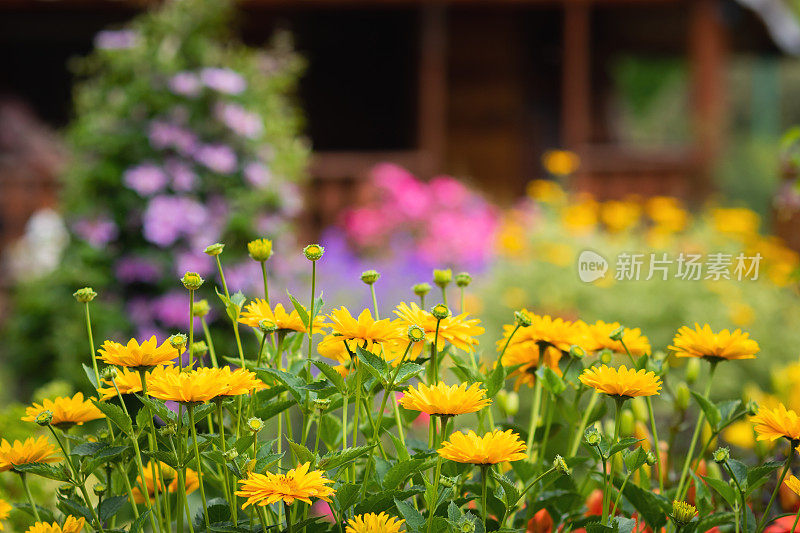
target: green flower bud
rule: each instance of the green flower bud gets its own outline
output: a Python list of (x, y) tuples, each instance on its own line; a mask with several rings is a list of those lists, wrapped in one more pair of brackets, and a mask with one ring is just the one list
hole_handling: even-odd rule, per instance
[(36, 416), (35, 421), (39, 426), (45, 427), (51, 425), (53, 418), (53, 414), (51, 410), (46, 410), (41, 412)]
[(239, 455), (237, 450), (233, 448), (227, 450), (226, 451), (223, 455), (224, 458), (228, 461), (234, 461), (238, 456)]
[(273, 332), (277, 330), (277, 325), (273, 322), (265, 319), (260, 321), (259, 322), (259, 330), (263, 333), (268, 334)]
[(620, 436), (625, 437), (633, 435), (634, 431), (635, 420), (634, 415), (631, 409), (625, 408), (620, 414)]
[(412, 289), (415, 294), (416, 295), (421, 297), (427, 295), (431, 290), (431, 285), (427, 283), (420, 283), (413, 286)]
[(372, 285), (378, 281), (380, 277), (380, 273), (375, 270), (368, 270), (361, 273), (361, 281), (368, 285)]
[(701, 368), (701, 363), (700, 359), (696, 358), (690, 358), (687, 362), (685, 372), (685, 378), (688, 383), (692, 384), (696, 382), (699, 376)]
[(314, 400), (314, 402), (315, 408), (321, 411), (325, 411), (329, 408), (331, 404), (331, 400), (328, 398), (318, 398)]
[(310, 244), (304, 248), (303, 252), (306, 258), (311, 261), (317, 261), (323, 256), (324, 252), (324, 247), (318, 244)]
[(628, 403), (633, 412), (634, 416), (637, 421), (645, 422), (649, 420), (649, 413), (647, 408), (646, 401), (641, 397), (636, 397), (631, 400)]
[(716, 463), (720, 464), (726, 462), (730, 457), (730, 453), (728, 447), (721, 447), (713, 452), (713, 458)]
[(167, 424), (159, 429), (159, 433), (161, 436), (168, 437), (174, 436), (176, 434), (177, 430), (176, 426), (173, 424)]
[(60, 498), (71, 498), (74, 494), (75, 490), (75, 486), (70, 483), (63, 483), (57, 487), (57, 493)]
[(436, 304), (431, 310), (431, 314), (438, 320), (442, 320), (450, 316), (450, 310), (446, 305), (442, 304)]
[(420, 342), (425, 340), (426, 335), (424, 329), (417, 325), (412, 325), (408, 327), (407, 333), (409, 341), (414, 342)]
[(569, 349), (569, 354), (571, 358), (581, 359), (585, 357), (586, 353), (584, 349), (577, 345), (571, 345)]
[(531, 325), (532, 321), (529, 315), (525, 311), (519, 310), (521, 311), (515, 311), (514, 314), (515, 323), (520, 327), (528, 327)]
[(570, 475), (571, 471), (567, 465), (565, 461), (561, 455), (556, 455), (553, 462), (553, 468), (560, 473), (564, 475)]
[(685, 382), (680, 382), (676, 385), (674, 394), (675, 396), (675, 407), (680, 411), (685, 411), (688, 407), (690, 402), (691, 394), (690, 390), (688, 386)]
[(250, 431), (254, 433), (257, 433), (262, 430), (264, 426), (264, 421), (257, 417), (252, 417), (247, 420), (247, 426)]
[(182, 353), (188, 341), (188, 339), (186, 335), (182, 333), (177, 333), (179, 334), (174, 334), (169, 337), (168, 340), (171, 346)]
[(475, 533), (475, 525), (473, 521), (466, 519), (460, 523), (459, 529), (460, 533)]
[(697, 513), (697, 509), (693, 506), (683, 501), (674, 500), (673, 505), (672, 512), (670, 516), (675, 524), (681, 527), (687, 525), (694, 518)]
[(621, 326), (617, 328), (609, 335), (609, 339), (616, 341), (621, 341), (623, 337), (625, 328)]
[(83, 303), (87, 303), (92, 301), (98, 294), (90, 287), (85, 287), (80, 289), (73, 293), (73, 295), (78, 302)]
[(191, 348), (191, 356), (194, 358), (202, 358), (207, 354), (209, 350), (208, 346), (205, 341), (198, 341), (194, 342)]
[(459, 287), (466, 287), (470, 285), (472, 281), (470, 274), (466, 272), (459, 272), (455, 277), (456, 285)]
[(612, 358), (612, 354), (613, 355), (611, 351), (606, 349), (603, 349), (600, 353), (599, 358), (600, 362), (607, 365), (611, 363)]
[(759, 406), (757, 402), (753, 400), (749, 400), (746, 405), (746, 408), (749, 416), (755, 416), (759, 410)]
[(225, 245), (221, 243), (216, 243), (206, 247), (203, 252), (210, 256), (218, 256), (223, 252)]
[(657, 459), (655, 455), (652, 451), (647, 451), (646, 456), (646, 463), (650, 466), (652, 466), (656, 463)]
[(517, 393), (513, 391), (509, 391), (502, 389), (497, 393), (496, 400), (500, 408), (507, 416), (512, 417), (518, 413), (519, 409), (519, 397)]
[(197, 290), (204, 284), (204, 280), (198, 273), (194, 272), (186, 272), (181, 279), (181, 281), (185, 288), (189, 290)]
[(433, 280), (436, 285), (442, 288), (446, 287), (448, 285), (452, 282), (453, 276), (451, 269), (435, 269), (433, 272)]
[(271, 240), (264, 238), (260, 238), (249, 242), (247, 245), (248, 253), (253, 260), (260, 262), (264, 262), (270, 259), (273, 253), (273, 244)]
[(105, 484), (101, 483), (96, 483), (92, 488), (95, 495), (99, 497), (103, 496), (107, 491), (107, 488)]
[(198, 317), (204, 317), (209, 313), (210, 309), (210, 305), (206, 299), (202, 299), (194, 302), (192, 309), (193, 316)]
[(584, 436), (587, 444), (591, 446), (595, 446), (599, 444), (601, 440), (601, 436), (600, 433), (595, 426), (591, 426), (586, 429)]
[(117, 378), (118, 372), (117, 367), (110, 366), (105, 368), (101, 374), (101, 378), (104, 380), (112, 380)]

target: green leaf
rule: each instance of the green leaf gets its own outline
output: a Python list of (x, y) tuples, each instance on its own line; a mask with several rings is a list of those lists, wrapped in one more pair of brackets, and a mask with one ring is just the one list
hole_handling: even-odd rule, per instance
[(270, 368), (261, 367), (256, 369), (257, 371), (265, 373), (276, 379), (282, 384), (287, 387), (287, 389), (299, 404), (304, 404), (308, 393), (305, 389), (305, 382), (293, 374), (286, 372)]
[(638, 439), (634, 437), (628, 437), (622, 438), (621, 440), (609, 448), (608, 457), (610, 457), (614, 455), (620, 451), (628, 449), (631, 446), (637, 443), (642, 441), (644, 439)]
[(287, 290), (287, 294), (289, 297), (291, 302), (298, 314), (303, 324), (308, 328), (309, 322), (309, 315), (307, 311), (302, 304), (300, 304)]
[(405, 362), (400, 368), (397, 375), (395, 379), (394, 385), (401, 384), (410, 379), (418, 375), (424, 371), (424, 367), (420, 365), (415, 363)]
[(647, 452), (641, 447), (636, 447), (633, 451), (627, 451), (624, 455), (624, 462), (629, 472), (633, 472), (639, 469), (642, 465), (646, 463), (647, 457)]
[(297, 458), (299, 463), (314, 462), (314, 454), (306, 447), (291, 440), (287, 438), (290, 447), (294, 453)]
[(286, 410), (297, 403), (294, 399), (288, 399), (284, 400), (277, 400), (279, 401), (272, 400), (265, 402), (264, 406), (260, 408), (256, 411), (258, 417), (265, 421), (270, 419)]
[(771, 461), (753, 468), (747, 473), (747, 493), (751, 492), (765, 482), (770, 474), (783, 465), (783, 461)]
[(315, 365), (336, 388), (341, 394), (347, 393), (344, 379), (331, 365), (319, 360), (312, 360), (311, 362)]
[(418, 458), (414, 459), (402, 460), (394, 464), (381, 478), (381, 484), (384, 490), (393, 490), (401, 487), (408, 476), (417, 471), (426, 460)]
[(95, 454), (107, 446), (107, 445), (103, 443), (93, 442), (86, 442), (78, 445), (74, 447), (71, 451), (71, 455), (84, 456), (89, 456)]
[(127, 496), (113, 496), (104, 498), (98, 507), (98, 511), (99, 519), (103, 522), (108, 520), (116, 514), (128, 500)]
[[(42, 521), (51, 523), (55, 521), (55, 516), (54, 518), (53, 513), (50, 509), (37, 505), (35, 506)], [(32, 517), (34, 517), (33, 508), (29, 503), (13, 503), (14, 508), (18, 509), (26, 513)]]
[(389, 432), (389, 437), (390, 437), (394, 445), (396, 453), (399, 460), (406, 460), (411, 459), (407, 449), (403, 443), (399, 438), (390, 433)]
[(358, 497), (361, 488), (361, 484), (349, 483), (343, 483), (336, 489), (334, 501), (337, 503), (340, 513), (347, 510), (354, 505)]
[(733, 507), (736, 501), (736, 494), (733, 487), (723, 480), (703, 476), (703, 478), (707, 484), (723, 497), (728, 504)]
[(71, 499), (63, 498), (58, 500), (57, 507), (65, 514), (85, 518), (87, 522), (92, 523), (93, 519), (91, 511), (82, 504)]
[(699, 405), (712, 428), (712, 429), (716, 430), (721, 420), (721, 414), (719, 409), (705, 397), (692, 390), (691, 392), (692, 396)]
[(510, 509), (514, 507), (521, 496), (514, 483), (504, 476), (499, 475), (492, 470), (492, 475), (501, 485), (505, 494), (506, 509)]
[(383, 383), (388, 382), (388, 366), (385, 360), (369, 351), (364, 349), (360, 346), (356, 346), (357, 358), (366, 366), (367, 370)]
[(145, 407), (149, 407), (152, 413), (160, 418), (165, 422), (172, 422), (177, 423), (177, 413), (174, 412), (167, 407), (165, 402), (151, 397), (138, 394), (135, 395), (145, 404)]
[(425, 524), (425, 519), (412, 505), (405, 501), (394, 499), (395, 504), (399, 512), (405, 520), (407, 525), (412, 531), (421, 530)]
[(93, 368), (85, 364), (82, 364), (83, 369), (89, 381), (92, 385), (94, 389), (98, 389), (98, 385)]
[(370, 452), (375, 445), (370, 445), (368, 446), (361, 446), (348, 448), (344, 450), (329, 453), (322, 457), (319, 461), (317, 468), (324, 471), (329, 471), (352, 461)]
[(484, 382), (486, 389), (486, 396), (490, 398), (495, 396), (503, 386), (506, 376), (506, 368), (501, 364), (497, 364)]
[(705, 532), (715, 527), (716, 526), (732, 524), (735, 520), (733, 512), (726, 511), (703, 517), (696, 522), (695, 531), (700, 532)]
[(96, 400), (92, 400), (92, 403), (113, 423), (129, 436), (133, 434), (132, 423), (129, 417), (125, 415), (124, 411), (119, 407), (110, 403), (102, 402)]
[[(639, 514), (654, 531), (659, 531), (666, 522), (666, 514), (670, 512), (672, 507), (671, 502), (666, 498), (662, 496), (643, 489), (632, 483), (628, 483), (623, 490), (624, 496), (638, 512)], [(615, 477), (613, 481), (614, 485), (619, 489), (622, 485), (622, 481), (619, 477)]]
[(539, 368), (536, 372), (537, 377), (541, 379), (544, 388), (556, 397), (566, 390), (566, 385), (563, 380), (553, 369), (548, 366), (544, 366)]
[(67, 473), (61, 466), (57, 466), (45, 463), (30, 463), (22, 465), (18, 465), (14, 467), (16, 471), (37, 475), (46, 478), (58, 481), (65, 482), (69, 480), (69, 477)]
[(744, 491), (748, 490), (747, 489), (747, 477), (748, 479), (747, 467), (744, 463), (732, 458), (728, 459), (728, 464), (736, 480)]
[(631, 533), (636, 525), (636, 521), (633, 519), (620, 516), (615, 516), (613, 520), (614, 527), (618, 533)]
[(152, 509), (145, 509), (140, 515), (132, 524), (130, 528), (129, 533), (140, 533), (142, 530), (145, 523), (149, 518), (149, 515)]

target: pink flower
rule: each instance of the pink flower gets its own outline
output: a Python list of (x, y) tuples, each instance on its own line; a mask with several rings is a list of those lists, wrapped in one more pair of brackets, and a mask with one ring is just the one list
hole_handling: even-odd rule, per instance
[(272, 178), (271, 172), (266, 166), (259, 162), (250, 162), (245, 165), (243, 172), (245, 179), (253, 186), (257, 188), (264, 188), (269, 184)]
[(239, 94), (246, 89), (247, 83), (243, 76), (236, 72), (229, 69), (219, 68), (203, 68), (200, 73), (200, 79), (204, 85), (219, 92), (229, 94)]
[(195, 152), (194, 156), (197, 161), (211, 170), (220, 174), (229, 174), (235, 172), (238, 166), (237, 157), (234, 151), (228, 146), (220, 144), (215, 144), (211, 145), (203, 145)]
[(152, 163), (144, 163), (128, 169), (124, 172), (123, 181), (126, 186), (135, 191), (142, 196), (149, 196), (163, 189), (169, 179), (161, 168)]
[(168, 85), (171, 91), (176, 94), (180, 95), (193, 97), (199, 94), (201, 87), (200, 80), (196, 74), (184, 71), (176, 74), (170, 78)]
[(264, 129), (262, 120), (260, 116), (254, 113), (248, 111), (240, 105), (232, 103), (218, 103), (215, 107), (215, 117), (237, 134), (250, 139), (256, 139), (262, 134)]

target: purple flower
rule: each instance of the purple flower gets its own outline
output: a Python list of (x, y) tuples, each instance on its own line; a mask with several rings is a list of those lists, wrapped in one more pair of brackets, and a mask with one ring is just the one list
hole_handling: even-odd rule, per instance
[(215, 117), (237, 134), (247, 138), (254, 139), (260, 136), (264, 129), (262, 120), (260, 116), (254, 113), (248, 111), (243, 107), (237, 104), (231, 103), (220, 103), (215, 106)]
[(127, 256), (120, 259), (115, 266), (116, 277), (122, 282), (127, 284), (136, 283), (154, 283), (158, 281), (162, 274), (161, 269), (158, 264), (145, 258), (133, 256)]
[(272, 176), (270, 171), (266, 166), (259, 162), (250, 162), (245, 165), (243, 172), (245, 179), (253, 186), (257, 188), (264, 188), (270, 183)]
[(172, 148), (184, 155), (188, 155), (195, 151), (198, 144), (195, 134), (173, 123), (159, 120), (155, 120), (150, 123), (148, 131), (149, 142), (154, 149), (163, 149)]
[(84, 218), (77, 221), (73, 226), (73, 231), (79, 236), (90, 244), (93, 248), (100, 248), (116, 238), (119, 232), (117, 226), (111, 219), (106, 216), (100, 216), (93, 219)]
[(194, 188), (196, 181), (196, 175), (188, 164), (176, 158), (171, 158), (166, 161), (165, 168), (168, 173), (172, 178), (172, 190), (185, 192), (190, 191)]
[(201, 85), (200, 80), (196, 74), (184, 71), (176, 74), (170, 78), (168, 85), (171, 91), (176, 94), (186, 96), (193, 97), (200, 93)]
[(212, 258), (206, 254), (201, 252), (194, 253), (192, 252), (185, 252), (177, 255), (175, 262), (174, 272), (176, 276), (182, 276), (186, 271), (196, 272), (202, 276), (208, 276), (212, 274), (214, 270), (214, 262)]
[(139, 39), (139, 35), (135, 32), (131, 30), (118, 30), (120, 31), (105, 30), (97, 33), (94, 40), (95, 47), (100, 49), (109, 50), (118, 50), (129, 49), (136, 45)]
[(194, 156), (197, 161), (213, 171), (222, 174), (230, 174), (237, 170), (237, 158), (235, 152), (228, 146), (220, 144), (214, 144), (212, 145), (203, 145), (195, 152)]
[(162, 195), (154, 198), (149, 202), (143, 214), (143, 234), (148, 241), (163, 247), (169, 246), (182, 236), (193, 235), (207, 223), (208, 215), (203, 205), (192, 199), (184, 197)]
[(238, 94), (242, 92), (246, 89), (247, 83), (244, 77), (237, 73), (229, 69), (219, 68), (203, 68), (200, 73), (200, 78), (203, 84), (210, 88), (222, 93), (231, 94)]
[(168, 177), (161, 168), (152, 163), (144, 163), (137, 166), (127, 169), (123, 176), (123, 180), (126, 186), (135, 191), (142, 196), (149, 196), (163, 189), (168, 181)]
[[(188, 296), (185, 291), (172, 291), (159, 297), (152, 302), (151, 310), (156, 319), (167, 327), (175, 327), (183, 329), (187, 328), (189, 320), (188, 318), (189, 306)], [(200, 321), (195, 321), (196, 325)]]

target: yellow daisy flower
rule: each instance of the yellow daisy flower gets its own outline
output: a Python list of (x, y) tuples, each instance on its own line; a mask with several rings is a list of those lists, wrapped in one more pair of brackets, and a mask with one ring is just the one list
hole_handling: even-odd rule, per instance
[[(439, 321), (437, 350), (441, 351), (444, 347), (445, 343), (449, 343), (459, 349), (468, 351), (479, 342), (474, 337), (484, 333), (485, 329), (479, 325), (481, 320), (475, 318), (469, 319), (467, 312), (454, 316), (449, 316)], [(397, 306), (394, 312), (399, 318), (398, 323), (404, 330), (413, 325), (419, 325), (425, 332), (426, 336), (425, 340), (417, 343), (412, 348), (411, 357), (416, 358), (422, 351), (427, 341), (433, 342), (436, 336), (437, 320), (430, 312), (421, 308), (414, 302), (408, 304), (403, 302)]]
[(224, 395), (227, 396), (234, 396), (243, 395), (266, 389), (267, 385), (257, 377), (255, 373), (247, 369), (239, 368), (232, 370), (228, 367), (219, 369), (209, 368), (207, 370), (220, 376), (220, 378), (226, 381), (230, 388)]
[(523, 384), (534, 387), (536, 379), (536, 372), (542, 363), (555, 371), (559, 375), (563, 374), (559, 367), (559, 362), (562, 357), (562, 351), (551, 346), (545, 347), (543, 362), (540, 357), (541, 351), (540, 346), (534, 342), (529, 341), (510, 345), (503, 358), (503, 365), (507, 367), (519, 366), (506, 377), (515, 380), (514, 386), (517, 391)]
[(18, 441), (14, 441), (13, 445), (3, 438), (0, 442), (0, 472), (13, 470), (15, 466), (33, 463), (49, 463), (61, 461), (62, 457), (58, 456), (56, 447), (50, 444), (46, 436), (41, 436), (36, 439), (32, 438), (28, 438), (24, 442)]
[(612, 340), (609, 335), (622, 326), (617, 322), (607, 323), (603, 321), (598, 321), (594, 324), (588, 325), (586, 329), (587, 336), (590, 341), (585, 348), (589, 351), (598, 351), (604, 349), (608, 349), (616, 353), (622, 354), (626, 353), (623, 342), (633, 356), (640, 356), (652, 352), (648, 338), (642, 334), (640, 328), (624, 328), (622, 335), (622, 341)]
[(251, 472), (246, 479), (239, 480), (241, 487), (235, 494), (247, 499), (241, 508), (244, 509), (250, 505), (264, 506), (281, 501), (287, 504), (291, 504), (296, 500), (311, 504), (311, 498), (318, 498), (330, 503), (330, 496), (334, 494), (334, 489), (326, 485), (334, 482), (324, 477), (323, 472), (319, 470), (308, 471), (311, 463), (307, 462), (289, 471), (285, 474), (274, 474), (268, 472), (264, 475)]
[[(528, 349), (532, 349), (531, 345), (546, 346), (552, 346), (567, 353), (572, 345), (584, 345), (586, 338), (586, 324), (580, 321), (576, 322), (566, 321), (560, 318), (553, 318), (549, 316), (539, 316), (523, 308), (522, 312), (528, 315), (531, 319), (531, 325), (520, 329), (513, 335), (506, 354), (513, 346), (522, 345)], [(516, 326), (515, 324), (508, 324), (503, 326), (505, 336), (497, 342), (498, 351), (502, 350)]]
[(398, 351), (404, 349), (400, 346), (404, 338), (402, 328), (395, 322), (388, 319), (374, 320), (369, 309), (363, 310), (356, 320), (347, 309), (343, 307), (330, 313), (332, 334), (326, 337), (319, 343), (318, 351), (328, 353), (341, 353), (341, 349), (346, 342), (350, 350), (355, 353), (357, 345), (374, 353), (380, 353), (386, 360), (391, 360), (398, 355)]
[[(174, 469), (164, 463), (159, 463), (155, 465), (150, 460), (144, 469), (144, 483), (140, 474), (136, 485), (132, 491), (136, 503), (144, 503), (144, 497), (141, 492), (140, 487), (143, 483), (147, 490), (150, 502), (155, 501), (155, 488), (157, 482), (159, 493), (164, 492), (160, 477), (163, 476), (167, 489), (168, 493), (176, 493), (179, 488), (177, 473)], [(199, 488), (199, 478), (197, 472), (191, 469), (186, 468), (184, 473), (186, 494), (190, 494)], [(154, 483), (153, 474), (154, 470), (158, 479)]]
[[(261, 321), (267, 321), (273, 323), (278, 330), (295, 331), (305, 333), (307, 329), (298, 312), (294, 309), (288, 314), (282, 304), (278, 303), (273, 310), (265, 299), (257, 299), (246, 305), (239, 319), (240, 323), (247, 325), (251, 327), (258, 328)], [(313, 329), (316, 333), (328, 325), (322, 316), (318, 316), (314, 320)], [(308, 311), (304, 306), (304, 310)]]
[(155, 336), (140, 344), (133, 338), (125, 345), (107, 340), (98, 351), (100, 355), (100, 359), (111, 365), (138, 369), (151, 367), (164, 364), (171, 364), (172, 360), (178, 357), (177, 349), (173, 347), (166, 340), (159, 346)]
[(400, 533), (405, 520), (399, 520), (381, 511), (381, 514), (369, 513), (355, 516), (349, 520), (344, 533)]
[(784, 437), (792, 441), (796, 440), (800, 440), (800, 417), (792, 410), (787, 410), (783, 404), (779, 404), (776, 408), (772, 409), (764, 407), (760, 407), (756, 415), (751, 418), (751, 422), (755, 425), (755, 430), (757, 435), (756, 440), (760, 441), (765, 440), (774, 441), (782, 437)]
[(467, 435), (459, 431), (452, 434), (447, 441), (443, 442), (438, 454), (442, 457), (456, 462), (480, 465), (490, 465), (505, 462), (521, 460), (527, 458), (526, 445), (513, 430), (502, 431), (495, 430), (480, 437), (471, 430)]
[(466, 383), (459, 385), (447, 386), (444, 382), (440, 382), (436, 385), (428, 386), (423, 383), (418, 384), (417, 388), (411, 387), (405, 391), (404, 395), (400, 402), (401, 406), (406, 409), (420, 411), (432, 415), (456, 415), (475, 412), (491, 404), (492, 400), (485, 397), (485, 391), (476, 383), (468, 387)]
[[(5, 520), (9, 517), (11, 509), (13, 508), (7, 501), (0, 499), (0, 520)], [(4, 531), (4, 524), (0, 521), (0, 531)]]
[(51, 424), (62, 429), (67, 429), (75, 425), (81, 425), (85, 422), (101, 418), (105, 416), (90, 400), (84, 400), (83, 394), (79, 392), (72, 397), (58, 397), (52, 400), (46, 398), (41, 404), (36, 403), (26, 408), (26, 416), (21, 418), (22, 421), (35, 422), (38, 415), (45, 411), (49, 411), (53, 414)]
[(221, 396), (228, 395), (231, 390), (232, 386), (216, 369), (201, 368), (186, 372), (166, 372), (162, 374), (151, 376), (147, 383), (149, 395), (165, 401), (174, 401), (187, 404), (206, 402)]
[(759, 350), (757, 342), (749, 338), (749, 334), (738, 329), (732, 332), (726, 329), (718, 333), (714, 333), (708, 324), (701, 327), (696, 322), (695, 329), (684, 326), (679, 329), (669, 349), (673, 351), (677, 357), (691, 357), (706, 358), (713, 361), (726, 360), (752, 359)]
[(37, 522), (26, 531), (26, 533), (78, 533), (82, 531), (86, 520), (82, 517), (77, 519), (72, 516), (67, 516), (64, 525), (60, 526), (58, 523), (54, 522), (52, 524), (44, 522)]
[(784, 480), (784, 484), (793, 492), (800, 497), (800, 481), (797, 477), (790, 473)]
[(622, 366), (618, 369), (604, 365), (587, 369), (578, 377), (582, 383), (608, 395), (625, 398), (644, 396), (650, 396), (659, 394), (661, 387), (661, 380), (652, 372), (648, 372), (643, 369), (638, 371)]

